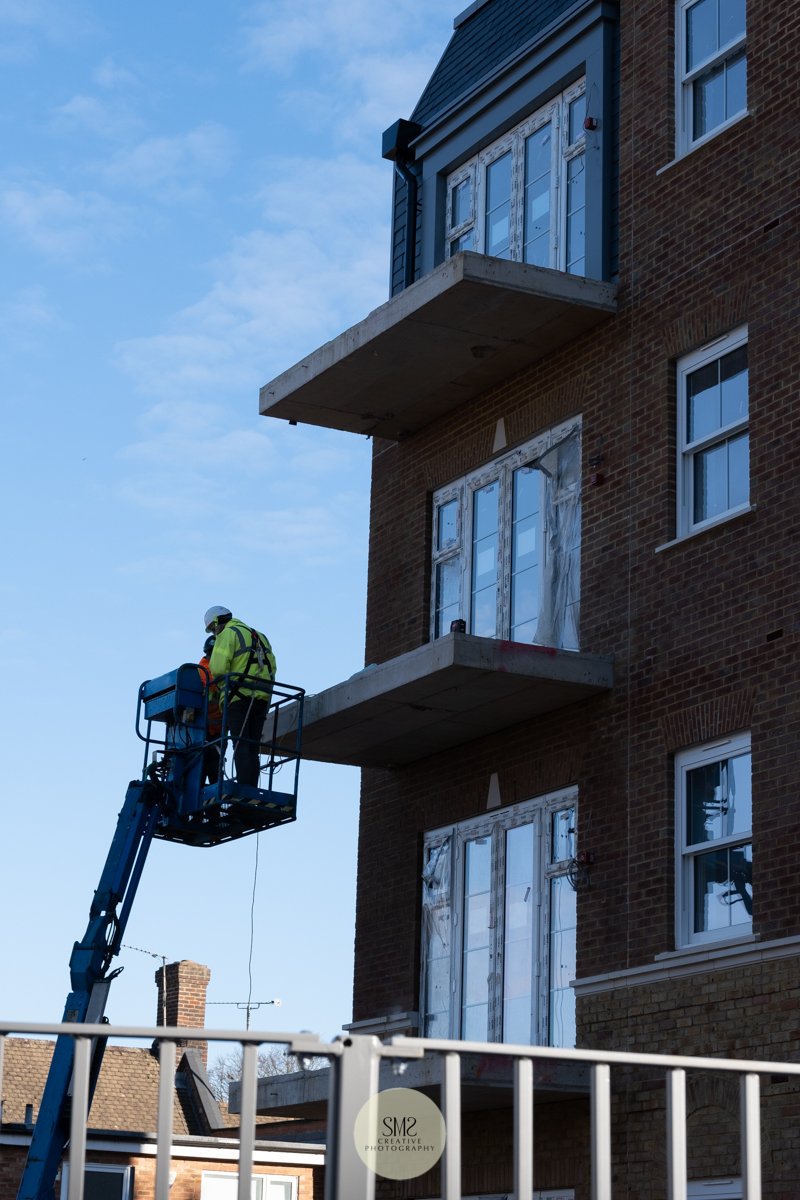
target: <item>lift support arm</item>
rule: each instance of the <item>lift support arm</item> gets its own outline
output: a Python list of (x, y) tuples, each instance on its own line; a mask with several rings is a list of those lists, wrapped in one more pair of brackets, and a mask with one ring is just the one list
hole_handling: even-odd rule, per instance
[[(62, 1022), (101, 1023), (103, 1019), (109, 986), (117, 971), (108, 972), (109, 964), (119, 951), (130, 911), (157, 823), (161, 814), (162, 789), (158, 783), (147, 780), (131, 782), (118, 818), (117, 826), (90, 910), (89, 922), (82, 940), (75, 943), (70, 960), (71, 991), (66, 1001)], [(18, 1194), (18, 1200), (52, 1200), (56, 1174), (69, 1138), (69, 1105), (74, 1056), (74, 1038), (63, 1035), (57, 1038), (52, 1061)], [(89, 1098), (91, 1102), (105, 1048), (105, 1040), (98, 1039), (93, 1049)]]

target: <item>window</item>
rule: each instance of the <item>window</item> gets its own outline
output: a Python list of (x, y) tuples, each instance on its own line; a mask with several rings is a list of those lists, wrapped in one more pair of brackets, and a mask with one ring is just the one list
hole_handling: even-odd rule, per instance
[(576, 971), (576, 896), (569, 880), (576, 839), (576, 794), (572, 790), (533, 800), (430, 833), (425, 838), (423, 881), (423, 924), (422, 1007), (424, 1036), (563, 1046), (575, 1045), (575, 1004), (571, 983)]
[(680, 902), (676, 905), (679, 946), (710, 942), (750, 932), (752, 928), (752, 819), (750, 735), (740, 735), (724, 741), (682, 752), (676, 758), (676, 796), (679, 896)]
[[(133, 1170), (132, 1166), (87, 1164), (85, 1165), (84, 1184), (84, 1200), (130, 1200), (132, 1193)], [(69, 1164), (65, 1162), (62, 1173), (61, 1195), (64, 1199), (68, 1195), (69, 1179)]]
[(585, 274), (585, 80), (580, 81), (447, 177), (446, 245), (448, 257), (466, 248), (497, 257), (563, 270), (578, 275)]
[(468, 631), (476, 635), (577, 650), (580, 595), (580, 422), (574, 421), (551, 431), (433, 494), (433, 555), (431, 637), (435, 638), (449, 632), (452, 620), (465, 619)]
[(678, 363), (678, 453), (678, 532), (685, 534), (728, 514), (747, 509), (749, 503), (748, 362), (747, 329), (742, 328), (682, 360)]
[[(281, 1175), (260, 1174), (251, 1176), (251, 1200), (297, 1200), (297, 1191), (298, 1181), (296, 1177)], [(237, 1200), (238, 1186), (238, 1174), (223, 1172), (203, 1172), (201, 1184), (201, 1200)]]
[(731, 1177), (724, 1179), (695, 1180), (687, 1182), (686, 1200), (742, 1200), (742, 1182), (740, 1178)]
[(745, 112), (747, 104), (745, 33), (745, 0), (678, 0), (677, 19), (678, 153), (685, 152)]

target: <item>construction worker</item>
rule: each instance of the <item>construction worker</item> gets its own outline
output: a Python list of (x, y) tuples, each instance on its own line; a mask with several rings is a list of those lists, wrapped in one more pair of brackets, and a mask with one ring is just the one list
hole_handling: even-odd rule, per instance
[(204, 780), (210, 783), (216, 783), (219, 777), (220, 751), (219, 740), (222, 729), (222, 716), (218, 696), (218, 689), (213, 683), (213, 678), (210, 668), (210, 658), (216, 639), (212, 634), (205, 640), (202, 657), (199, 661), (200, 673), (204, 688), (208, 691), (207, 706), (207, 724), (206, 733), (208, 741), (217, 743), (205, 747), (203, 760)]
[(231, 611), (223, 606), (214, 606), (205, 613), (204, 623), (207, 633), (213, 633), (216, 639), (209, 661), (209, 668), (220, 689), (220, 701), (227, 716), (227, 726), (233, 742), (236, 777), (239, 783), (257, 787), (260, 773), (259, 747), (271, 696), (271, 685), (275, 678), (275, 659), (269, 642), (265, 635), (234, 618)]

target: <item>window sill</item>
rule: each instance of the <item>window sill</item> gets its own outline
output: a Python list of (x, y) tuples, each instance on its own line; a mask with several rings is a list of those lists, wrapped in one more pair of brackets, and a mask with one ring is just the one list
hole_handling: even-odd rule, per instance
[(692, 530), (654, 548), (654, 553), (658, 554), (698, 538), (707, 533), (717, 529), (722, 526), (748, 516), (756, 511), (757, 505), (750, 505), (744, 508), (724, 514), (698, 528)]
[(625, 988), (660, 984), (674, 979), (708, 973), (713, 970), (727, 970), (766, 961), (797, 957), (800, 953), (800, 935), (764, 942), (756, 934), (728, 940), (724, 943), (708, 944), (701, 948), (686, 948), (657, 955), (651, 964), (576, 980), (572, 984), (578, 996), (586, 996)]
[(734, 128), (752, 116), (752, 112), (744, 112), (733, 118), (728, 122), (719, 126), (706, 136), (678, 154), (670, 161), (656, 170), (656, 177), (660, 176), (688, 158), (693, 154), (707, 146), (720, 136), (729, 130)]

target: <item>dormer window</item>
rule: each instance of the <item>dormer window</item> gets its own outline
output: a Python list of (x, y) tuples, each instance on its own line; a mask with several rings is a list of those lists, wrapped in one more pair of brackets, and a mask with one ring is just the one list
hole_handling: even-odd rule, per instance
[(586, 99), (585, 80), (580, 80), (453, 172), (447, 179), (446, 245), (448, 257), (464, 249), (580, 275), (585, 274), (585, 131)]

